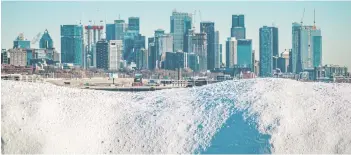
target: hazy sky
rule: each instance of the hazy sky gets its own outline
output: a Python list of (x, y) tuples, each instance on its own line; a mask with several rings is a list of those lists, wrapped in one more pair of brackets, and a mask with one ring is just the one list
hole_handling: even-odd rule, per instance
[[(30, 40), (37, 34), (47, 29), (54, 40), (54, 46), (60, 51), (60, 25), (71, 24), (77, 24), (80, 19), (83, 24), (87, 24), (90, 19), (95, 21), (106, 20), (106, 23), (113, 23), (113, 19), (118, 19), (118, 15), (123, 19), (127, 21), (128, 17), (132, 16), (136, 16), (140, 17), (140, 25), (141, 33), (147, 37), (153, 36), (154, 30), (160, 28), (170, 31), (170, 17), (173, 9), (179, 11), (192, 13), (196, 10), (201, 10), (202, 21), (214, 21), (216, 30), (220, 31), (220, 43), (224, 44), (227, 37), (230, 37), (231, 17), (232, 14), (245, 14), (246, 33), (247, 39), (253, 39), (253, 49), (255, 49), (258, 56), (259, 42), (259, 28), (265, 25), (270, 26), (273, 24), (279, 28), (279, 48), (281, 53), (286, 49), (291, 48), (291, 28), (292, 22), (300, 22), (304, 8), (306, 9), (304, 20), (304, 24), (313, 25), (313, 9), (316, 8), (316, 25), (321, 28), (323, 40), (323, 64), (336, 64), (348, 66), (351, 70), (351, 2), (254, 2), (234, 1), (212, 2), (206, 1), (202, 2), (198, 1), (190, 2), (183, 1), (173, 2), (163, 2), (159, 1), (149, 2), (56, 2), (7, 2), (2, 2), (1, 11), (1, 48), (12, 48), (14, 40), (20, 32), (23, 32), (25, 37)], [(200, 16), (197, 12), (195, 25), (198, 32), (199, 28)]]

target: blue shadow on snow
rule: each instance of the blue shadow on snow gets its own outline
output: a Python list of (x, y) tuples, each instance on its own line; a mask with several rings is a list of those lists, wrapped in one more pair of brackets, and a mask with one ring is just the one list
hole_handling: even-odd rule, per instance
[(210, 146), (203, 150), (197, 151), (194, 153), (207, 154), (266, 154), (271, 153), (271, 146), (269, 142), (271, 135), (264, 135), (260, 133), (257, 128), (255, 123), (251, 123), (244, 121), (243, 116), (243, 112), (237, 112), (232, 115), (215, 135), (211, 141)]

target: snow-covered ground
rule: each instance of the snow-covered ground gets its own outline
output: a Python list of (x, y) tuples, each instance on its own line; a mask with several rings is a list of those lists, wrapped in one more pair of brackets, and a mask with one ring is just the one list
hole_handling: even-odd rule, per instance
[(99, 91), (68, 88), (42, 83), (32, 83), (9, 81), (1, 81), (1, 131), (2, 153), (192, 153), (199, 148), (205, 148), (211, 145), (211, 140), (230, 116), (239, 111), (244, 111), (245, 117), (257, 124), (259, 131), (263, 134), (270, 134), (271, 149), (273, 153), (351, 153), (351, 84), (306, 83), (284, 79), (250, 79), (237, 82), (230, 81), (189, 89), (176, 89), (148, 92), (132, 93)]

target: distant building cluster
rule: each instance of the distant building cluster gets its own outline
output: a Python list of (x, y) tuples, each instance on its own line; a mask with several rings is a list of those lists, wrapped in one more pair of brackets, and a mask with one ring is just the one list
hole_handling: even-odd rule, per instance
[[(323, 65), (322, 38), (321, 29), (313, 25), (303, 25), (303, 23), (292, 23), (292, 46), (281, 53), (279, 51), (279, 40), (278, 27), (272, 26), (263, 26), (258, 30), (259, 38), (258, 54), (252, 47), (253, 40), (246, 37), (245, 18), (244, 14), (232, 15), (231, 20), (230, 34), (223, 35), (217, 30), (213, 21), (201, 21), (197, 30), (193, 20), (195, 14), (175, 11), (170, 15), (170, 33), (162, 29), (156, 29), (153, 36), (146, 37), (139, 32), (142, 25), (139, 17), (129, 17), (128, 21), (117, 19), (110, 23), (105, 23), (101, 20), (98, 25), (91, 21), (86, 25), (60, 25), (61, 39), (61, 50), (59, 54), (55, 49), (52, 39), (47, 30), (33, 42), (39, 41), (39, 48), (31, 48), (31, 42), (25, 39), (22, 33), (14, 40), (12, 49), (3, 49), (1, 58), (2, 64), (8, 64), (18, 66), (62, 65), (78, 67), (86, 70), (92, 68), (101, 69), (107, 72), (118, 72), (128, 67), (135, 70), (149, 70), (153, 71), (161, 69), (168, 70), (186, 69), (195, 72), (221, 72), (233, 74), (240, 74), (250, 72), (262, 77), (272, 77), (279, 74), (294, 74), (309, 73), (310, 78), (317, 78), (334, 75), (347, 75), (347, 68), (337, 69), (340, 67)], [(224, 45), (220, 44), (220, 37), (227, 37)], [(254, 59), (257, 54), (259, 60)], [(340, 69), (345, 72), (339, 73)]]
[[(26, 40), (22, 32), (13, 42), (13, 48), (7, 50), (2, 48), (1, 57), (1, 63), (5, 65), (18, 66), (26, 67), (30, 67), (34, 70), (37, 68), (43, 68), (43, 66), (51, 65), (55, 65), (61, 62), (60, 58), (61, 54), (54, 48), (53, 41), (47, 30), (45, 30), (43, 34), (39, 33), (32, 41)], [(31, 45), (37, 42), (39, 41), (39, 48), (32, 48)]]

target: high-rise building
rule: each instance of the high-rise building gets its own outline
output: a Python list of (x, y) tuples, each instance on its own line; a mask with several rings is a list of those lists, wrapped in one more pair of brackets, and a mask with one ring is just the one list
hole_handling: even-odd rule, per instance
[(213, 67), (217, 68), (220, 68), (221, 62), (221, 55), (220, 51), (219, 36), (219, 31), (216, 31), (215, 34), (215, 51), (214, 55), (215, 59), (215, 66)]
[(30, 47), (30, 41), (25, 39), (23, 33), (20, 33), (18, 37), (15, 39), (13, 43), (14, 43), (13, 48), (18, 48), (29, 49)]
[(244, 19), (244, 15), (232, 15), (232, 22), (231, 33), (231, 37), (235, 37), (237, 39), (246, 39), (246, 31)]
[(84, 69), (86, 69), (90, 66), (91, 66), (95, 65), (93, 63), (95, 58), (93, 57), (92, 46), (97, 43), (97, 41), (101, 40), (101, 38), (102, 32), (104, 27), (101, 25), (97, 25), (89, 23), (91, 24), (84, 26), (85, 29), (86, 43), (85, 49), (83, 53), (82, 65)]
[(176, 59), (175, 64), (176, 68), (181, 68), (179, 69), (188, 68), (188, 56), (187, 54), (189, 53), (183, 52), (175, 52), (176, 56)]
[(137, 31), (133, 30), (130, 30), (126, 31), (123, 38), (124, 38), (123, 43), (123, 49), (124, 47), (123, 54), (123, 59), (127, 61), (127, 63), (133, 62), (134, 60), (134, 51), (135, 41), (137, 37), (138, 36), (140, 35)]
[(180, 68), (188, 68), (188, 53), (182, 52), (166, 52), (165, 69), (170, 70), (174, 70)]
[(173, 36), (174, 43), (174, 47), (173, 52), (182, 51), (188, 52), (186, 51), (188, 48), (188, 44), (186, 44), (188, 41), (187, 34), (189, 29), (191, 29), (192, 17), (192, 15), (188, 13), (184, 13), (175, 11), (173, 11), (171, 16), (170, 19), (171, 33)]
[(61, 62), (64, 63), (73, 63), (76, 65), (82, 65), (83, 49), (84, 51), (83, 44), (83, 27), (80, 25), (61, 25)]
[(259, 29), (259, 36), (260, 62), (260, 76), (265, 77), (271, 77), (273, 74), (273, 70), (277, 67), (273, 64), (277, 64), (278, 54), (278, 35), (277, 33), (278, 31), (276, 27), (271, 27), (263, 26), (263, 27)]
[(1, 54), (1, 64), (9, 64), (8, 60), (10, 59), (8, 59), (9, 55), (8, 51), (6, 49), (2, 49)]
[(220, 59), (220, 66), (222, 69), (222, 65), (226, 62), (223, 62), (224, 58), (222, 58), (226, 55), (224, 54), (223, 53), (222, 48), (222, 44), (219, 45), (220, 49), (219, 47)]
[(292, 61), (293, 63), (292, 59), (293, 55), (292, 54), (292, 49), (289, 49), (289, 53), (288, 51), (289, 55), (289, 60), (288, 71), (286, 72), (292, 73), (293, 72), (292, 65)]
[[(318, 67), (322, 66), (322, 37), (320, 33), (319, 33), (320, 34), (312, 37), (313, 43), (312, 42), (313, 56), (313, 65), (314, 67)], [(320, 30), (318, 31), (320, 32)]]
[(129, 17), (128, 20), (128, 30), (134, 30), (138, 32), (139, 34), (140, 30), (140, 26), (139, 28), (140, 22), (139, 24), (140, 20), (139, 17)]
[(114, 21), (115, 29), (115, 40), (124, 40), (125, 33), (127, 29), (127, 26), (124, 20), (116, 20)]
[[(321, 66), (321, 45), (322, 47), (321, 40), (321, 31), (318, 29), (313, 29), (313, 26), (303, 26), (303, 28), (301, 30), (301, 39), (300, 37), (301, 44), (300, 49), (301, 47), (301, 54), (302, 70), (309, 69), (314, 69), (312, 68), (317, 67)], [(315, 57), (317, 58), (315, 62)], [(316, 67), (315, 65), (314, 63), (316, 63)]]
[(120, 62), (123, 50), (123, 44), (122, 40), (111, 40), (107, 43), (109, 43), (109, 51), (108, 49), (109, 57), (109, 70), (116, 71), (118, 71), (120, 66)]
[(187, 35), (187, 45), (188, 43), (187, 48), (188, 46), (187, 52), (189, 53), (193, 53), (193, 50), (194, 46), (193, 48), (194, 44), (192, 42), (193, 38), (195, 35), (195, 29), (189, 29)]
[(148, 38), (148, 67), (151, 71), (152, 70), (156, 69), (157, 65), (157, 52), (155, 44), (155, 37), (151, 37), (153, 38)]
[(115, 28), (116, 28), (115, 24), (106, 24), (106, 39), (107, 41), (114, 40), (115, 40), (115, 34), (116, 36)]
[(9, 49), (10, 58), (11, 58), (10, 64), (16, 66), (26, 66), (27, 64), (27, 54), (26, 50), (22, 49)]
[[(278, 32), (278, 28), (276, 27), (271, 27), (273, 31), (273, 55), (275, 58), (279, 57), (279, 40), (278, 35), (279, 37)], [(273, 68), (276, 69), (277, 67), (277, 61), (273, 61)]]
[(244, 16), (245, 15), (240, 14), (242, 15), (232, 15), (232, 27), (245, 27)]
[(176, 52), (166, 52), (166, 59), (164, 63), (164, 68), (167, 70), (174, 70), (176, 69), (177, 57)]
[(235, 37), (229, 37), (228, 39), (227, 37), (226, 46), (226, 68), (234, 68), (234, 67), (237, 63), (238, 56), (237, 55), (237, 44), (238, 42)]
[(253, 71), (252, 54), (252, 40), (250, 39), (240, 39), (238, 40), (237, 41), (237, 65), (240, 67), (245, 67), (245, 68), (249, 67)]
[(303, 26), (300, 24), (296, 22), (292, 24), (292, 59), (291, 66), (292, 72), (297, 73), (299, 73), (307, 69), (312, 69), (316, 67), (322, 66), (322, 41), (321, 30), (317, 28), (314, 26)]
[(43, 35), (42, 36), (40, 40), (39, 48), (52, 49), (53, 47), (53, 41), (51, 37), (48, 32), (48, 30), (45, 30)]
[(193, 53), (188, 53), (188, 67), (194, 72), (199, 72), (199, 56), (197, 54)]
[(205, 33), (194, 33), (192, 37), (191, 38), (191, 46), (192, 48), (191, 53), (195, 53), (198, 57), (199, 55), (199, 71), (202, 72), (206, 72), (208, 68), (207, 67), (207, 34)]
[(215, 33), (214, 22), (201, 22), (200, 25), (200, 32), (208, 34), (207, 35), (207, 69), (210, 70), (214, 70), (215, 68), (215, 59), (216, 61), (215, 52)]
[(93, 60), (92, 58), (93, 63), (93, 67), (97, 68), (95, 67), (97, 67), (96, 64), (97, 66), (96, 59), (96, 53), (97, 55), (96, 50), (96, 44), (93, 44), (91, 47), (92, 54)]
[(162, 54), (160, 50), (160, 41), (161, 35), (162, 37), (165, 33), (163, 29), (157, 29), (156, 31), (155, 29), (154, 36), (155, 40), (154, 42), (156, 50), (157, 55), (156, 62), (156, 68), (160, 68), (162, 66), (161, 61), (161, 54)]
[(136, 51), (140, 51), (141, 49), (145, 49), (145, 36), (143, 36), (141, 34), (137, 35), (134, 39), (134, 43), (133, 52), (134, 50), (132, 61), (135, 62), (135, 53)]
[(255, 54), (256, 56), (255, 50), (252, 50), (252, 66), (251, 71), (255, 73), (256, 72), (255, 68), (256, 70), (255, 65), (255, 60), (256, 62), (255, 58)]
[(147, 64), (148, 54), (146, 49), (142, 48), (140, 50), (139, 48), (136, 52), (136, 65), (137, 69), (142, 70), (142, 69), (146, 69), (148, 68)]
[(160, 68), (164, 68), (164, 63), (166, 59), (166, 52), (173, 52), (173, 38), (171, 34), (166, 34), (159, 36), (158, 41), (158, 52), (160, 59), (159, 57), (160, 66), (159, 66)]
[(101, 69), (108, 70), (109, 68), (109, 43), (104, 38), (96, 43), (96, 68)]

